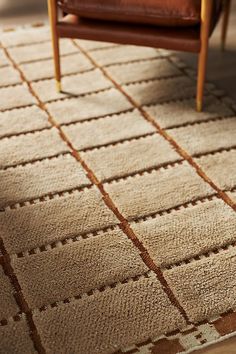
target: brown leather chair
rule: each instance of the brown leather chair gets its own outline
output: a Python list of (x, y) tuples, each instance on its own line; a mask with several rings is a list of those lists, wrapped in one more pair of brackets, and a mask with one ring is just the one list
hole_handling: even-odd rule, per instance
[[(113, 42), (117, 43), (139, 45), (199, 53), (197, 92), (196, 102), (198, 111), (202, 111), (202, 107), (208, 48), (208, 41), (213, 30), (224, 7), (224, 12), (222, 36), (222, 47), (224, 49), (230, 8), (230, 0), (117, 0), (48, 0), (48, 5), (52, 34), (55, 68), (55, 73), (58, 90), (62, 90), (60, 82), (61, 78), (59, 52), (59, 38), (64, 37)], [(61, 9), (63, 16), (59, 21), (58, 13), (58, 9)]]

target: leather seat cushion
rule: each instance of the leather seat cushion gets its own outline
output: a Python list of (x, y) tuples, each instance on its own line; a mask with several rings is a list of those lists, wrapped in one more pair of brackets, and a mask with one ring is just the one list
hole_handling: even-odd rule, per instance
[(201, 0), (85, 0), (57, 0), (60, 7), (65, 13), (74, 14), (83, 17), (91, 19), (125, 22), (133, 23), (148, 24), (162, 26), (190, 26), (198, 24), (200, 22)]

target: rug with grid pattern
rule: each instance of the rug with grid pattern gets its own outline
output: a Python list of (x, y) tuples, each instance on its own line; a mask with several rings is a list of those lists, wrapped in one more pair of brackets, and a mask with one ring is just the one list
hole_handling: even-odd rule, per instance
[(0, 62), (0, 340), (0, 353), (110, 354), (114, 353), (167, 354), (185, 353), (236, 334), (236, 247), (236, 105), (220, 90), (208, 83), (206, 89), (204, 113), (195, 113), (195, 72), (191, 70), (172, 52), (149, 48), (65, 39), (61, 40), (62, 83), (63, 93), (57, 93), (55, 87), (49, 27), (28, 27), (1, 33)]

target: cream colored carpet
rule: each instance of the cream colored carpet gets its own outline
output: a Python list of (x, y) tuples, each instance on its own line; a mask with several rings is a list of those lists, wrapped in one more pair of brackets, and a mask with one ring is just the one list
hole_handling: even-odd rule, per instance
[(225, 338), (236, 332), (236, 257), (236, 105), (211, 84), (207, 84), (204, 113), (199, 114), (194, 111), (195, 73), (190, 70), (170, 52), (155, 49), (81, 41), (61, 40), (63, 80), (63, 94), (55, 93), (49, 29), (45, 27), (29, 28), (1, 33), (0, 66), (0, 223), (1, 248), (0, 259), (0, 353), (107, 354), (115, 353), (170, 354), (182, 353)]

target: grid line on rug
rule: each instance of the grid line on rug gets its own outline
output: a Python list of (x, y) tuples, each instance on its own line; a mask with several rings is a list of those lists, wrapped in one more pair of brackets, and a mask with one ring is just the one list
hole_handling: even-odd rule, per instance
[(226, 204), (227, 204), (231, 207), (236, 211), (236, 207), (231, 199), (219, 188), (210, 179), (201, 169), (188, 153), (187, 154), (169, 134), (159, 126), (145, 110), (122, 88), (112, 77), (106, 70), (98, 64), (96, 62), (92, 56), (81, 48), (77, 43), (75, 43), (78, 47), (91, 61), (95, 66), (101, 70), (108, 79), (110, 79), (113, 84), (129, 99), (133, 106), (139, 110), (142, 113), (143, 117), (153, 124), (163, 137), (171, 143), (182, 157), (189, 162), (189, 163), (197, 172), (200, 176), (205, 182), (210, 184), (219, 194)]

